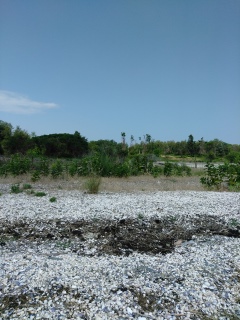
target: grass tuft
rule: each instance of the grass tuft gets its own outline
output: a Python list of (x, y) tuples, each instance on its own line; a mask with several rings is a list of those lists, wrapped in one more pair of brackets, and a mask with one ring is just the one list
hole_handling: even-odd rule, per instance
[(24, 184), (23, 183), (23, 188), (22, 186), (23, 190), (27, 190), (32, 189), (32, 188), (31, 184), (26, 184), (28, 183)]
[(34, 195), (38, 197), (42, 197), (47, 195), (46, 194), (45, 192), (35, 192), (35, 194)]
[(96, 175), (93, 175), (91, 176), (87, 179), (85, 183), (85, 187), (88, 193), (93, 194), (97, 194), (99, 192), (99, 188), (101, 183), (101, 177), (100, 177)]

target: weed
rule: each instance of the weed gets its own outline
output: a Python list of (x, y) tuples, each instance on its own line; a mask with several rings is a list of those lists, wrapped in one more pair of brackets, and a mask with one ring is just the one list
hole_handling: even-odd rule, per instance
[(100, 177), (96, 175), (93, 175), (91, 176), (86, 180), (85, 184), (85, 188), (86, 188), (88, 193), (93, 194), (97, 194), (99, 192), (99, 188), (101, 183), (101, 177)]
[(240, 221), (239, 221), (236, 219), (233, 218), (229, 220), (229, 224), (231, 227), (235, 227), (240, 226)]
[(56, 202), (57, 198), (56, 200), (56, 197), (52, 197), (48, 200), (51, 202)]
[(26, 194), (31, 195), (36, 193), (32, 190), (28, 190), (30, 189), (26, 190)]
[(173, 224), (177, 221), (177, 217), (175, 216), (170, 215), (169, 217), (168, 215), (168, 221), (172, 224)]
[(22, 192), (22, 190), (20, 188), (19, 184), (15, 184), (11, 186), (11, 193), (17, 193), (15, 194)]
[(35, 194), (33, 195), (40, 197), (46, 196), (46, 193), (44, 192), (35, 192)]
[(23, 188), (22, 186), (23, 190), (31, 189), (33, 187), (29, 184), (23, 184)]
[(71, 247), (71, 241), (69, 240), (67, 241), (60, 241), (56, 242), (56, 246), (62, 249), (66, 249), (70, 247)]
[(232, 186), (233, 185), (229, 186), (229, 191), (234, 192), (239, 192), (240, 190), (240, 183), (236, 183), (236, 184)]

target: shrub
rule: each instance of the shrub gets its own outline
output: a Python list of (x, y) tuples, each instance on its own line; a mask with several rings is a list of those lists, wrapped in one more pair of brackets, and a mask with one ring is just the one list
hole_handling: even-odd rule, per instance
[(151, 173), (153, 176), (155, 178), (162, 174), (163, 172), (163, 171), (162, 167), (158, 166), (153, 166), (152, 171), (151, 169)]
[(24, 174), (30, 171), (30, 167), (31, 163), (29, 158), (21, 156), (17, 154), (13, 156), (12, 156), (9, 162), (8, 163), (8, 171), (14, 176)]
[(63, 165), (61, 161), (59, 160), (58, 160), (52, 164), (51, 168), (50, 172), (51, 170), (51, 176), (54, 178), (56, 178), (62, 175), (63, 171)]
[(219, 189), (222, 182), (223, 182), (223, 178), (224, 176), (222, 168), (217, 167), (212, 163), (208, 162), (205, 166), (205, 177), (201, 177), (200, 180), (200, 182), (208, 188), (215, 187), (218, 189)]
[(215, 188), (220, 189), (220, 188), (223, 183), (227, 183), (228, 189), (229, 187), (233, 188), (239, 185), (240, 181), (240, 164), (238, 163), (233, 164), (231, 163), (226, 163), (222, 165), (217, 166), (212, 163), (207, 163), (205, 167), (205, 176), (200, 178), (200, 182), (204, 185), (209, 188)]
[(78, 168), (78, 161), (71, 161), (69, 165), (68, 166), (68, 172), (70, 175), (72, 177), (77, 174)]
[(1, 176), (8, 177), (6, 176), (10, 173), (9, 171), (9, 167), (7, 163), (0, 163), (0, 176)]
[(15, 184), (11, 186), (11, 193), (19, 193), (23, 191), (21, 190), (19, 184)]
[(39, 180), (40, 178), (40, 172), (37, 170), (33, 172), (31, 177), (31, 181), (35, 182)]
[(43, 157), (44, 158), (41, 158), (37, 168), (36, 169), (44, 176), (48, 176), (50, 171), (49, 167), (50, 163), (51, 162), (47, 159)]
[(129, 169), (126, 163), (120, 164), (122, 163), (117, 163), (119, 164), (116, 164), (113, 170), (111, 171), (113, 171), (113, 175), (117, 177), (125, 177), (129, 176)]
[(183, 176), (185, 175), (190, 176), (191, 174), (191, 168), (184, 164), (180, 165), (176, 164), (173, 165), (174, 174), (178, 176)]
[(169, 162), (166, 162), (164, 165), (164, 167), (163, 171), (165, 176), (168, 177), (172, 175), (173, 173), (173, 164)]

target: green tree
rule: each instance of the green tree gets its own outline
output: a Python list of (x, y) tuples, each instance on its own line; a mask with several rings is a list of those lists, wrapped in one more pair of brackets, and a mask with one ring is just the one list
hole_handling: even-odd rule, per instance
[(121, 132), (122, 142), (123, 149), (125, 149), (126, 145), (126, 133), (125, 132)]
[(32, 140), (35, 146), (40, 150), (43, 155), (51, 157), (67, 157), (65, 158), (81, 157), (88, 153), (88, 144), (87, 139), (81, 136), (79, 132), (76, 131), (74, 134), (62, 133), (64, 134), (54, 134), (32, 137)]
[(193, 135), (191, 135), (193, 134), (189, 135), (187, 143), (187, 149), (190, 155), (190, 156), (196, 158), (194, 159), (195, 161), (195, 167), (197, 167), (196, 157), (199, 151), (199, 147), (194, 139)]
[(194, 138), (192, 134), (190, 135), (189, 135), (187, 143), (187, 148), (188, 152), (192, 157), (195, 156), (196, 150), (196, 141), (195, 143)]
[(18, 125), (15, 130), (14, 130), (12, 134), (5, 137), (2, 142), (2, 146), (4, 151), (4, 154), (8, 154), (9, 155), (18, 153), (25, 154), (30, 147), (31, 149), (31, 140), (30, 135), (26, 132), (28, 131), (22, 130)]
[(130, 140), (130, 145), (131, 147), (134, 143), (134, 137), (135, 136), (131, 135)]
[(13, 128), (11, 124), (3, 121), (1, 119), (0, 121), (0, 154), (4, 154), (3, 143), (4, 140), (8, 138), (12, 135), (12, 132)]
[(98, 140), (96, 141), (90, 141), (89, 144), (89, 150), (90, 154), (94, 154), (96, 153), (104, 155), (111, 157), (115, 157), (119, 155), (118, 154), (119, 148), (118, 143), (113, 140)]

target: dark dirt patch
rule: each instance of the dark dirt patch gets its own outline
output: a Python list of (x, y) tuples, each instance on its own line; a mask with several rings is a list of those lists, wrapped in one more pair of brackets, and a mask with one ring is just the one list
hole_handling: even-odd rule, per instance
[(149, 253), (153, 254), (160, 253), (165, 254), (173, 251), (178, 240), (185, 241), (192, 239), (192, 235), (208, 234), (221, 235), (233, 237), (240, 237), (240, 228), (233, 228), (227, 225), (224, 221), (218, 220), (213, 216), (206, 216), (193, 218), (191, 222), (187, 221), (181, 221), (170, 217), (143, 219), (144, 218), (111, 220), (100, 220), (88, 221), (84, 220), (72, 221), (53, 220), (45, 222), (41, 221), (37, 222), (33, 225), (31, 221), (19, 221), (11, 224), (6, 220), (2, 225), (2, 231), (0, 235), (0, 245), (5, 246), (8, 241), (17, 240), (21, 240), (34, 241), (38, 240), (43, 241), (69, 241), (68, 245), (62, 244), (63, 247), (67, 246), (74, 252), (78, 252), (84, 255), (84, 247), (89, 249), (94, 248), (96, 254), (103, 254), (128, 255), (135, 251), (143, 253)]

